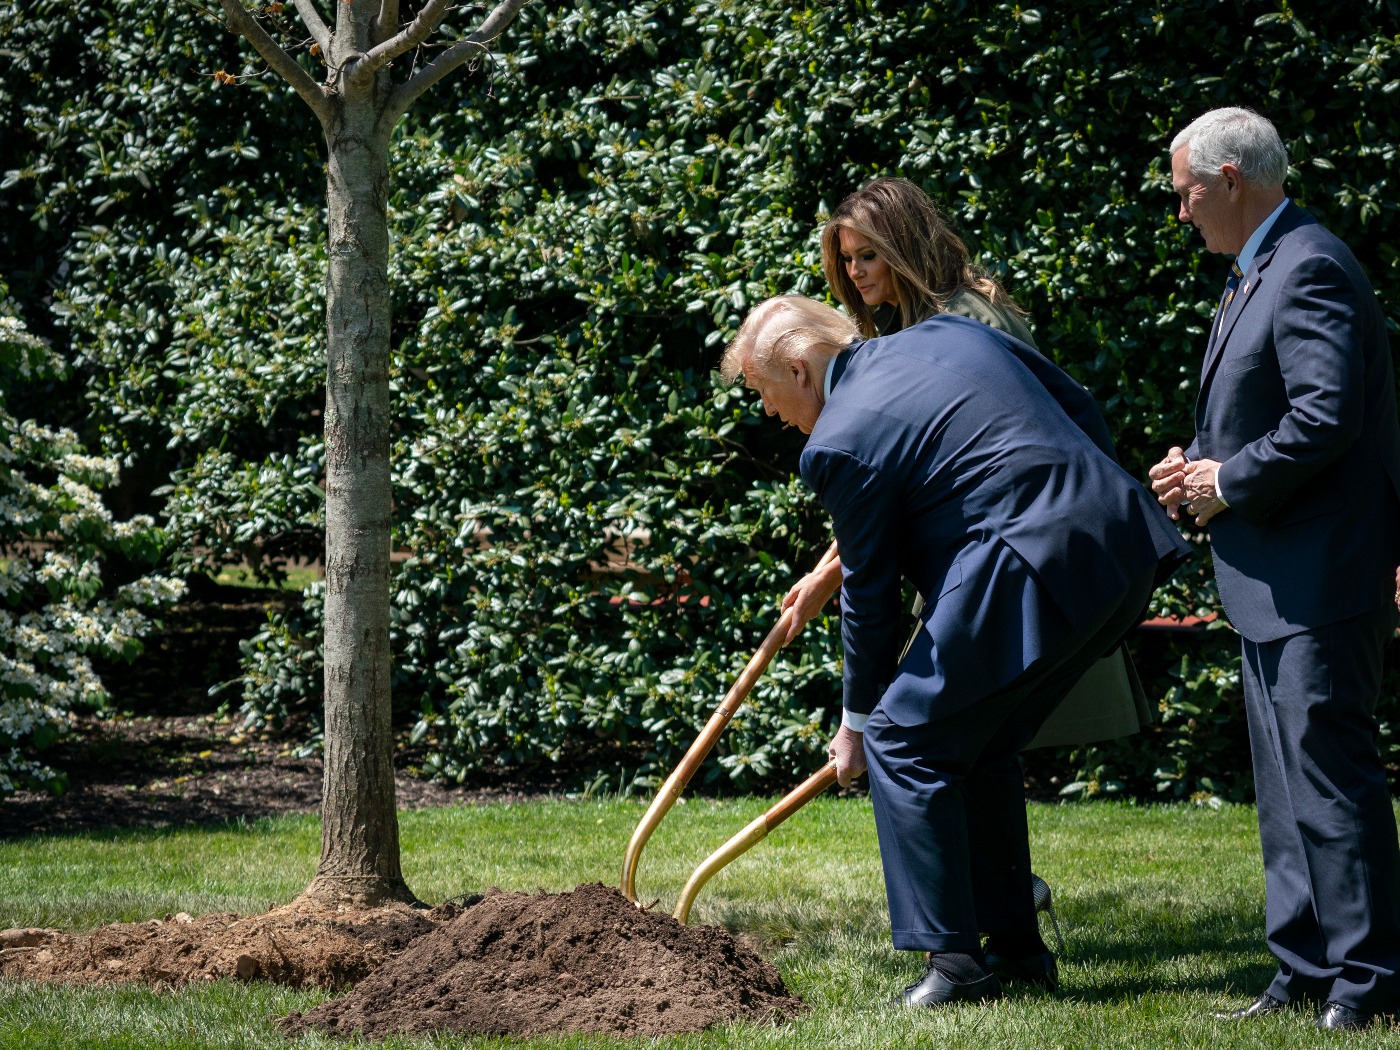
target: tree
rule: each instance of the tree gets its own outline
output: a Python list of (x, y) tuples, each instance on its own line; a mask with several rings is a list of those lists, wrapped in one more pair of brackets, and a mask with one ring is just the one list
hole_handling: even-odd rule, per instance
[[(368, 905), (388, 900), (415, 901), (402, 875), (395, 804), (391, 724), (389, 620), (391, 495), (389, 453), (390, 297), (388, 275), (389, 147), (394, 128), (415, 100), (437, 82), (482, 55), (522, 8), (526, 0), (502, 0), (470, 35), (458, 39), (395, 82), (392, 65), (406, 54), (422, 58), (429, 38), (439, 38), (453, 0), (427, 0), (406, 23), (398, 0), (337, 0), (333, 30), (311, 0), (291, 3), (310, 36), (309, 54), (324, 61), (327, 78), (319, 84), (261, 23), (286, 31), (283, 2), (268, 2), (251, 11), (242, 0), (219, 0), (227, 20), (290, 85), (319, 119), (327, 143), (327, 372), (324, 429), (326, 456), (326, 532), (324, 620), (325, 738), (321, 860), (303, 896)], [(239, 78), (220, 70), (217, 81), (234, 83)]]

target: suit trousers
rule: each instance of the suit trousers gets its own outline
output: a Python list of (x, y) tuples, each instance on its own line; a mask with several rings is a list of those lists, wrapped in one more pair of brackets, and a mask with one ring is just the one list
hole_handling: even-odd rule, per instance
[(1383, 647), (1395, 630), (1395, 610), (1387, 608), (1267, 643), (1243, 642), (1242, 673), (1253, 761), (1266, 890), (1266, 940), (1280, 967), (1267, 992), (1279, 1000), (1334, 1001), (1363, 1011), (1386, 1011), (1400, 1004), (1400, 847), (1385, 772), (1377, 750), (1374, 711), (1381, 684)]
[[(892, 722), (878, 704), (867, 723), (864, 738), (872, 800), (888, 898), (894, 948), (907, 950), (979, 952), (981, 931), (993, 939), (1022, 945), (1039, 940), (1033, 897), (1023, 778), (1018, 754), (1080, 677), (1138, 622), (1151, 595), (1156, 566), (1145, 572), (1094, 629), (1073, 634), (1061, 617), (1053, 629), (1066, 639), (1003, 687), (942, 718), (935, 713), (929, 721), (905, 727)], [(1060, 617), (1048, 600), (1042, 603), (1042, 616)]]

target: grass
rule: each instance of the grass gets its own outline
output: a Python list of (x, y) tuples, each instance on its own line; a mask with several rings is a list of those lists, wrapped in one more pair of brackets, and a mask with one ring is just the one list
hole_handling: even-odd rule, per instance
[[(966, 1048), (1311, 1047), (1329, 1044), (1400, 1048), (1400, 1031), (1372, 1030), (1360, 1039), (1320, 1034), (1303, 1011), (1231, 1028), (1210, 1018), (1210, 1010), (1242, 1004), (1264, 988), (1274, 969), (1262, 943), (1262, 880), (1252, 808), (1135, 807), (1108, 803), (1031, 807), (1035, 869), (1052, 884), (1067, 943), (1060, 996), (1015, 995), (995, 1005), (907, 1013), (878, 1006), (918, 970), (914, 956), (891, 949), (871, 813), (865, 800), (820, 798), (713, 879), (700, 896), (691, 920), (749, 932), (766, 944), (789, 986), (813, 1005), (810, 1013), (781, 1027), (734, 1026), (653, 1043), (660, 1048)], [(314, 873), (320, 828), (312, 818), (285, 818), (225, 827), (44, 837), (0, 842), (0, 926), (51, 926), (70, 930), (176, 912), (258, 911), (293, 898)], [(494, 885), (507, 889), (561, 891), (591, 880), (617, 884), (624, 847), (645, 806), (638, 801), (603, 799), (406, 812), (401, 819), (405, 875), (420, 897), (431, 902)], [(290, 1044), (275, 1029), (275, 1019), (323, 1001), (324, 993), (223, 982), (177, 991), (136, 988), (74, 989), (0, 981), (0, 1049), (162, 1050), (357, 1046), (315, 1035)], [(638, 893), (668, 909), (694, 865), (763, 809), (767, 800), (687, 800), (663, 822), (639, 864)], [(590, 1036), (564, 1039), (390, 1039), (386, 1048), (469, 1047), (635, 1047), (638, 1043)]]
[(321, 571), (314, 567), (293, 567), (286, 570), (285, 578), (279, 583), (272, 583), (259, 579), (247, 566), (222, 566), (213, 581), (221, 585), (260, 589), (276, 589), (301, 592), (312, 583), (322, 579)]

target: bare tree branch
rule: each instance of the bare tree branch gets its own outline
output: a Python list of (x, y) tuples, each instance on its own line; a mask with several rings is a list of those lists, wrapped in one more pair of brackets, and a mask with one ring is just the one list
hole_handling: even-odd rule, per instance
[(488, 44), (503, 32), (529, 0), (501, 0), (472, 35), (449, 48), (428, 65), (420, 69), (407, 80), (395, 87), (385, 111), (386, 118), (396, 121), (427, 89), (470, 59), (486, 52)]
[(378, 45), (390, 39), (397, 31), (399, 27), (399, 0), (381, 0), (380, 11), (373, 24), (372, 43)]
[(322, 55), (329, 55), (331, 44), (331, 32), (329, 27), (323, 19), (314, 4), (314, 0), (293, 0), (294, 5), (302, 21), (310, 33), (314, 41), (321, 49)]
[[(438, 25), (447, 9), (455, 0), (428, 0), (411, 24), (387, 40), (375, 46), (346, 70), (347, 77), (362, 83), (366, 81), (392, 60), (422, 43)], [(385, 0), (381, 0), (381, 17)], [(381, 24), (376, 18), (376, 29)]]
[(328, 95), (261, 26), (240, 0), (218, 0), (229, 25), (247, 39), (274, 70), (282, 76), (296, 91), (324, 124), (333, 118), (333, 110)]

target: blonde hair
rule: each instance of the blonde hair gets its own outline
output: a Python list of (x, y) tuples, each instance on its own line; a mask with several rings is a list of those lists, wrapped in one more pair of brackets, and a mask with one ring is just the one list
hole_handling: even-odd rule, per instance
[(802, 359), (814, 366), (824, 367), (829, 360), (861, 337), (853, 320), (825, 304), (801, 295), (789, 294), (766, 299), (746, 317), (734, 339), (726, 347), (720, 365), (720, 373), (725, 382), (732, 383), (742, 374), (775, 375), (785, 366)]
[(868, 339), (879, 334), (872, 312), (864, 302), (841, 261), (840, 232), (844, 228), (863, 236), (890, 269), (901, 327), (908, 327), (944, 310), (958, 291), (969, 290), (1002, 307), (1022, 312), (997, 281), (984, 270), (972, 264), (965, 244), (944, 220), (927, 194), (906, 179), (881, 177), (845, 198), (823, 228), (821, 239), (823, 271), (829, 286)]

